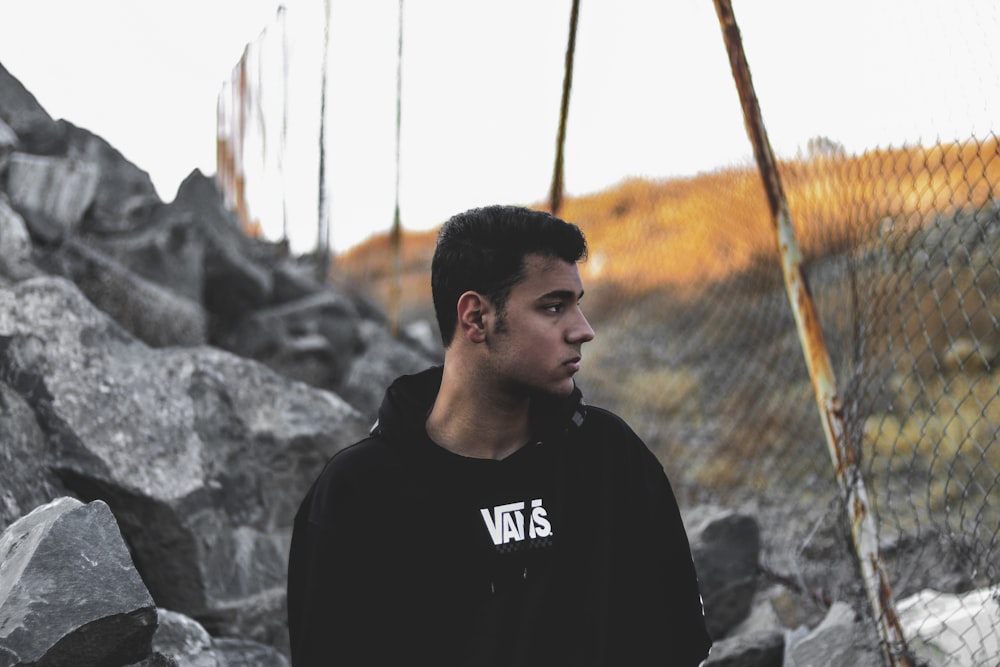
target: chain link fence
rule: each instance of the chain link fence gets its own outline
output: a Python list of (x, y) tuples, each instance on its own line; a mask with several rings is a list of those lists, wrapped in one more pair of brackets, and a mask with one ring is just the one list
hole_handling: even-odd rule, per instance
[[(805, 268), (839, 384), (849, 442), (859, 458), (880, 536), (880, 545), (912, 651), (932, 665), (1000, 665), (998, 597), (1000, 558), (1000, 203), (993, 190), (1000, 181), (1000, 144), (994, 137), (926, 148), (880, 149), (853, 156), (826, 139), (812, 142), (805, 156), (780, 163), (780, 170), (805, 259)], [(632, 422), (661, 458), (686, 505), (708, 502), (745, 508), (761, 517), (764, 545), (761, 564), (765, 582), (776, 584), (770, 601), (787, 627), (815, 622), (834, 600), (847, 600), (862, 614), (871, 615), (856, 571), (842, 507), (784, 284), (763, 188), (754, 169), (724, 171), (661, 184), (635, 180), (601, 194), (570, 200), (561, 214), (585, 227), (595, 252), (584, 272), (595, 293), (587, 298), (599, 332), (580, 380), (594, 401), (608, 403)], [(798, 604), (782, 604), (788, 595), (799, 597)]]
[[(858, 461), (879, 535), (878, 544), (914, 665), (994, 667), (1000, 663), (1000, 203), (1000, 140), (981, 126), (961, 140), (910, 142), (853, 152), (820, 135), (778, 165), (843, 406), (847, 443)], [(657, 183), (635, 180), (601, 193), (568, 201), (560, 215), (585, 227), (595, 252), (585, 271), (594, 296), (587, 296), (599, 332), (580, 380), (591, 398), (621, 412), (650, 444), (664, 464), (684, 504), (714, 503), (744, 509), (758, 516), (762, 524), (761, 593), (785, 627), (816, 624), (834, 601), (847, 601), (863, 617), (872, 614), (858, 570), (847, 525), (853, 508), (843, 507), (781, 273), (777, 246), (761, 176), (747, 167)], [(990, 105), (992, 90), (966, 90), (965, 106)], [(926, 8), (914, 7), (904, 21), (911, 27), (930, 17)], [(930, 29), (945, 62), (955, 45)], [(878, 646), (875, 622), (865, 641)], [(926, 95), (939, 94), (929, 79)]]

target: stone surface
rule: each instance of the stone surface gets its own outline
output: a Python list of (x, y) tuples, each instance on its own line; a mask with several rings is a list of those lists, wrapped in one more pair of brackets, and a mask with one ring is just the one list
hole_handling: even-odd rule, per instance
[(374, 422), (386, 388), (399, 375), (419, 372), (433, 363), (431, 359), (414, 347), (403, 345), (396, 341), (384, 326), (371, 320), (363, 320), (358, 323), (359, 340), (363, 342), (363, 350), (353, 358), (351, 366), (343, 381), (336, 388), (337, 393), (350, 403), (367, 419)]
[(751, 610), (756, 589), (760, 546), (759, 525), (751, 515), (709, 507), (703, 507), (687, 515), (686, 519), (693, 557), (698, 574), (709, 632), (713, 639), (722, 639), (733, 628), (748, 617)]
[(67, 144), (66, 156), (95, 166), (99, 175), (92, 204), (84, 222), (84, 229), (105, 233), (127, 230), (144, 221), (162, 204), (148, 173), (140, 169), (102, 138), (65, 120), (59, 120), (58, 127)]
[(704, 662), (704, 667), (782, 667), (784, 656), (784, 633), (777, 630), (744, 634), (714, 642), (709, 658)]
[(219, 667), (288, 667), (289, 661), (283, 654), (277, 651), (272, 647), (250, 640), (226, 638), (216, 638), (213, 643), (213, 647), (217, 656)]
[(161, 608), (157, 608), (158, 626), (152, 641), (153, 651), (170, 660), (178, 667), (219, 667), (218, 659), (212, 647), (212, 637), (198, 622), (182, 614)]
[(148, 654), (157, 619), (153, 602), (132, 563), (113, 516), (105, 503), (99, 501), (84, 505), (73, 498), (61, 498), (36, 509), (7, 528), (0, 537), (0, 665), (73, 665), (80, 667), (119, 664), (135, 661)]
[[(45, 436), (31, 408), (21, 396), (2, 381), (0, 381), (0, 532), (34, 508), (66, 493), (59, 481), (47, 466), (51, 454)], [(0, 338), (0, 349), (4, 344)], [(4, 376), (0, 370), (0, 380)]]
[(0, 119), (14, 131), (22, 140), (33, 133), (40, 130), (49, 134), (59, 134), (52, 118), (37, 101), (35, 97), (0, 63)]
[(881, 667), (883, 663), (882, 656), (863, 638), (867, 636), (865, 628), (861, 627), (853, 610), (845, 602), (835, 602), (823, 622), (803, 637), (791, 641), (786, 649), (785, 667)]
[(0, 120), (0, 175), (2, 175), (7, 164), (10, 154), (16, 149), (18, 142), (18, 137), (8, 124)]
[(213, 181), (196, 170), (183, 181), (173, 202), (158, 214), (158, 224), (170, 226), (190, 222), (204, 240), (204, 280), (203, 305), (214, 315), (219, 329), (226, 330), (245, 313), (269, 305), (273, 286), (272, 274), (252, 258), (251, 240), (244, 235), (234, 214), (226, 209)]
[(190, 219), (164, 219), (137, 226), (116, 234), (88, 235), (85, 240), (88, 245), (145, 279), (170, 290), (200, 305), (204, 288), (204, 263), (205, 247), (203, 239)]
[(94, 200), (100, 176), (100, 169), (96, 164), (73, 158), (40, 156), (14, 152), (10, 157), (7, 167), (7, 190), (12, 206), (28, 220), (44, 221), (45, 228), (39, 235), (49, 242), (63, 238), (74, 230), (80, 224), (84, 213)]
[(96, 309), (68, 281), (42, 277), (0, 291), (0, 337), (6, 340), (0, 366), (9, 383), (44, 421), (56, 454), (52, 463), (66, 486), (82, 498), (104, 498), (115, 512), (134, 552), (135, 561), (158, 604), (200, 619), (212, 632), (220, 629), (277, 645), (282, 644), (285, 573), (290, 526), (298, 503), (330, 454), (360, 438), (367, 428), (354, 410), (335, 396), (283, 378), (261, 365), (212, 348), (154, 350), (135, 340)]
[(960, 595), (947, 594), (932, 590), (924, 590), (897, 603), (897, 611), (910, 650), (930, 667), (995, 667), (1000, 659), (1000, 602), (995, 591), (980, 589)]
[(159, 624), (152, 642), (153, 652), (150, 657), (134, 667), (288, 667), (289, 662), (286, 656), (273, 647), (255, 641), (232, 637), (212, 637), (200, 623), (185, 615), (158, 607), (157, 612)]
[(221, 343), (227, 349), (241, 355), (259, 360), (281, 374), (324, 388), (335, 388), (343, 378), (355, 355), (364, 346), (358, 335), (358, 312), (349, 299), (333, 290), (319, 292), (273, 307), (256, 311), (243, 319)]
[(0, 193), (0, 275), (15, 281), (30, 277), (38, 272), (31, 261), (32, 251), (32, 244), (24, 220), (11, 206), (6, 196)]
[(92, 303), (132, 334), (147, 344), (154, 347), (202, 345), (207, 341), (207, 315), (199, 303), (143, 278), (96, 250), (75, 240), (66, 240), (45, 258), (52, 271), (71, 279)]

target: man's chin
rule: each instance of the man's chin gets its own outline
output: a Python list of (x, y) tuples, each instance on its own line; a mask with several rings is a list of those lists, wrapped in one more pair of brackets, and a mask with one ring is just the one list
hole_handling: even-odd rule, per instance
[(535, 392), (540, 398), (557, 399), (566, 398), (572, 394), (575, 388), (575, 382), (571, 377), (563, 381), (541, 388)]

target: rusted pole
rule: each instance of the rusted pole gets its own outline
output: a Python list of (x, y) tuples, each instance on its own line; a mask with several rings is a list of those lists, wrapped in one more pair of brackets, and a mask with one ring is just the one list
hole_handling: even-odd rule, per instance
[(401, 124), (402, 74), (403, 52), (403, 23), (404, 11), (403, 0), (398, 1), (398, 26), (397, 71), (395, 146), (395, 194), (394, 217), (390, 235), (393, 266), (392, 273), (392, 281), (390, 289), (390, 329), (393, 336), (398, 338), (400, 333), (402, 278), (402, 234), (400, 210), (400, 172)]
[(287, 148), (288, 114), (289, 107), (288, 103), (289, 57), (286, 10), (285, 5), (281, 4), (278, 8), (277, 12), (280, 29), (281, 59), (282, 107), (282, 116), (278, 157), (278, 167), (281, 191), (282, 219), (282, 233), (281, 240), (287, 244), (289, 239), (287, 200), (288, 196), (287, 177), (285, 163)]
[(565, 67), (557, 141), (557, 149), (552, 181), (550, 190), (549, 203), (550, 212), (554, 215), (558, 215), (562, 203), (564, 187), (564, 151), (569, 101), (572, 84), (573, 66), (575, 50), (576, 32), (578, 20), (579, 0), (572, 0), (568, 43), (565, 58)]
[(836, 477), (850, 515), (851, 533), (865, 588), (882, 640), (883, 649), (889, 664), (895, 667), (913, 667), (880, 553), (876, 523), (869, 513), (868, 498), (856, 452), (849, 442), (844, 423), (844, 414), (829, 356), (816, 310), (802, 266), (802, 259), (777, 166), (765, 129), (730, 0), (714, 0), (741, 103), (745, 124), (763, 181), (774, 225), (786, 288), (813, 386), (829, 451), (836, 471)]
[(326, 104), (328, 81), (330, 24), (331, 16), (331, 0), (324, 0), (323, 52), (321, 63), (321, 86), (320, 107), (318, 185), (318, 216), (316, 250), (317, 260), (317, 278), (324, 286), (329, 279), (330, 263), (330, 213), (329, 186), (327, 180), (326, 130), (327, 114)]

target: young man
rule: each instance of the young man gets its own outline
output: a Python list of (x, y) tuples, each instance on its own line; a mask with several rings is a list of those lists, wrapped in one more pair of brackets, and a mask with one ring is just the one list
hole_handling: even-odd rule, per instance
[(622, 420), (606, 410), (584, 405), (573, 378), (581, 364), (581, 347), (595, 336), (579, 305), (584, 291), (576, 263), (586, 257), (586, 241), (578, 228), (548, 214), (515, 207), (488, 207), (456, 215), (442, 227), (432, 265), (433, 300), (446, 351), (444, 366), (398, 379), (389, 387), (370, 437), (333, 457), (306, 497), (295, 520), (289, 567), (288, 604), (293, 667), (344, 665), (652, 665), (694, 667), (706, 657), (710, 646), (688, 542), (671, 488), (658, 461)]

